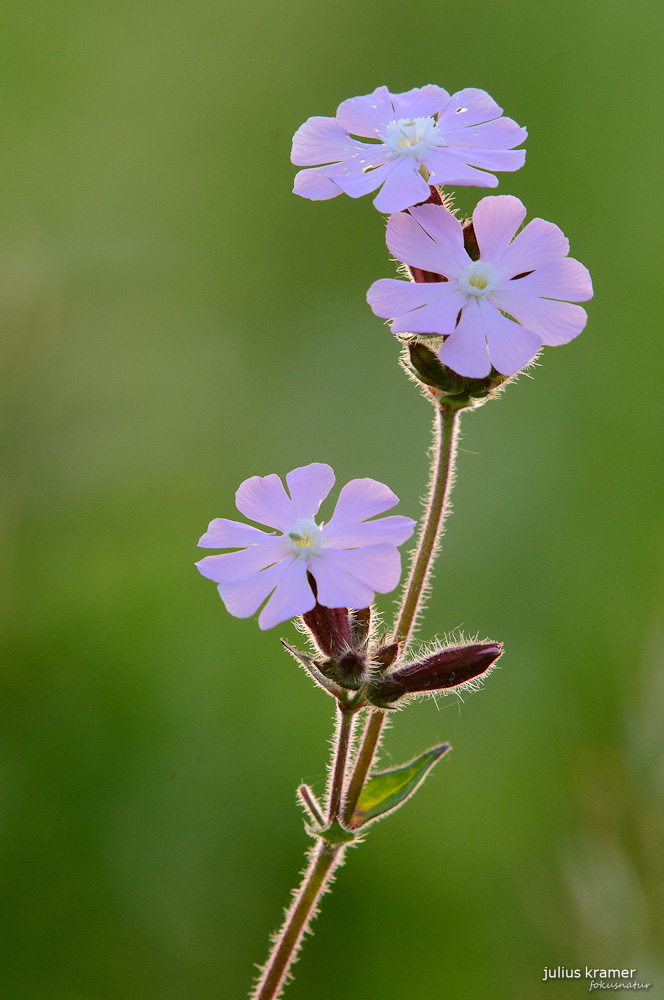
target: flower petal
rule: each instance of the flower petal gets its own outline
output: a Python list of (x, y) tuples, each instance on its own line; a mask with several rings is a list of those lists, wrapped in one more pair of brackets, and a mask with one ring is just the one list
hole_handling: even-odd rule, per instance
[(512, 316), (525, 327), (537, 334), (545, 345), (554, 346), (567, 343), (579, 334), (586, 325), (587, 315), (584, 309), (580, 306), (551, 299), (539, 298), (528, 298), (496, 290), (491, 295), (491, 300), (498, 308)]
[(229, 613), (239, 618), (245, 618), (253, 615), (286, 573), (290, 564), (290, 560), (285, 560), (258, 573), (246, 577), (221, 582), (217, 589)]
[[(462, 158), (465, 163), (485, 171), (516, 171), (524, 165), (526, 156), (525, 150), (482, 149), (470, 147), (461, 149), (455, 147), (449, 149), (450, 156)], [(494, 185), (482, 185), (486, 186), (496, 186)]]
[(318, 598), (319, 603), (327, 607), (342, 607), (361, 608), (368, 607), (373, 601), (375, 595), (374, 591), (336, 565), (333, 556), (341, 554), (335, 550), (331, 550), (323, 556), (312, 562), (310, 571), (316, 581)]
[(238, 510), (250, 519), (278, 529), (285, 532), (296, 518), (293, 512), (293, 506), (287, 495), (281, 480), (276, 474), (271, 474), (265, 477), (254, 476), (244, 481), (236, 492), (236, 505)]
[(471, 261), (463, 246), (463, 234), (461, 225), (443, 206), (431, 205), (412, 207), (411, 212), (392, 215), (388, 223), (386, 237), (388, 248), (397, 259), (415, 267), (441, 274), (449, 278), (458, 276)]
[(569, 242), (557, 225), (536, 217), (528, 223), (507, 249), (499, 262), (494, 262), (500, 278), (511, 278), (523, 272), (527, 272), (555, 262), (569, 254)]
[[(379, 593), (388, 593), (398, 585), (401, 574), (401, 559), (397, 548), (390, 544), (379, 544), (361, 548), (342, 550), (331, 550), (325, 553), (325, 562), (344, 572), (366, 586)], [(356, 603), (350, 606), (357, 607)]]
[(399, 502), (399, 498), (384, 484), (369, 478), (353, 479), (342, 488), (332, 517), (329, 523), (329, 527), (358, 523), (391, 508)]
[(475, 88), (465, 88), (452, 95), (448, 105), (439, 119), (439, 123), (445, 127), (449, 125), (454, 128), (473, 126), (497, 118), (502, 115), (502, 109), (485, 91)]
[(394, 114), (388, 88), (383, 85), (370, 94), (349, 99), (341, 103), (337, 109), (337, 119), (348, 132), (357, 135), (374, 138), (378, 137), (383, 130), (385, 125), (394, 119)]
[(394, 167), (388, 174), (381, 190), (374, 200), (374, 204), (378, 211), (387, 214), (401, 211), (419, 203), (426, 201), (430, 196), (431, 192), (428, 184), (419, 172), (419, 162), (410, 158), (397, 159)]
[(441, 362), (459, 374), (474, 378), (483, 378), (489, 375), (491, 368), (482, 317), (477, 300), (470, 300), (463, 310), (459, 323), (454, 331), (445, 341), (438, 353)]
[(470, 185), (480, 187), (495, 187), (499, 184), (497, 178), (492, 174), (469, 165), (466, 161), (472, 157), (470, 151), (448, 147), (444, 149), (437, 148), (426, 154), (423, 158), (423, 163), (430, 172), (429, 183), (439, 185)]
[(305, 167), (345, 160), (355, 153), (360, 145), (357, 141), (350, 138), (347, 132), (335, 118), (318, 116), (309, 118), (295, 133), (292, 144), (291, 160), (294, 164)]
[(502, 117), (470, 127), (456, 127), (456, 122), (451, 122), (449, 126), (443, 126), (438, 130), (447, 145), (459, 148), (468, 148), (497, 149), (506, 150), (519, 145), (527, 138), (527, 132), (525, 128), (519, 127), (517, 123), (508, 117)]
[(327, 497), (335, 482), (335, 474), (329, 465), (321, 463), (313, 463), (307, 466), (298, 468), (289, 473), (286, 479), (293, 506), (294, 518), (313, 518), (318, 511), (321, 503)]
[(356, 173), (332, 173), (333, 180), (339, 189), (355, 199), (377, 189), (385, 180), (395, 165), (394, 161), (386, 162), (374, 169), (363, 171), (359, 164)]
[(558, 260), (553, 263), (537, 269), (523, 277), (502, 282), (498, 290), (529, 297), (543, 297), (579, 302), (592, 298), (593, 293), (592, 282), (587, 268), (575, 259), (567, 257)]
[(417, 283), (392, 279), (380, 279), (370, 287), (366, 297), (375, 314), (384, 318), (395, 318), (391, 328), (394, 333), (430, 333), (449, 334), (454, 329), (459, 311), (465, 303), (466, 298), (460, 291), (457, 285), (450, 282), (435, 282)]
[(367, 292), (367, 300), (375, 315), (384, 318), (392, 318), (401, 314), (428, 304), (435, 293), (436, 286), (446, 282), (422, 283), (387, 278), (375, 281)]
[(272, 536), (253, 526), (232, 520), (218, 518), (211, 521), (206, 532), (200, 539), (198, 543), (198, 547), (215, 548), (239, 548), (260, 542)]
[(464, 307), (468, 297), (461, 291), (456, 283), (445, 282), (443, 283), (426, 283), (429, 287), (437, 290), (437, 294), (431, 296), (431, 300), (429, 304), (422, 307), (396, 317), (391, 326), (392, 333), (416, 333), (423, 334), (432, 333), (444, 335), (451, 334), (455, 329), (460, 310)]
[(409, 91), (391, 96), (395, 119), (425, 117), (432, 116), (446, 107), (450, 99), (449, 93), (443, 88), (430, 84), (420, 88), (414, 88)]
[(248, 548), (234, 552), (208, 556), (195, 564), (202, 575), (218, 583), (243, 578), (261, 571), (268, 567), (289, 557), (291, 553), (283, 536), (275, 537), (267, 536), (268, 540), (266, 544), (253, 545)]
[(397, 546), (406, 541), (413, 533), (416, 522), (410, 518), (398, 515), (392, 515), (387, 517), (355, 524), (335, 524), (331, 522), (323, 527), (323, 538), (322, 547), (324, 552), (329, 548), (341, 549), (356, 548), (384, 543), (388, 543)]
[(488, 196), (480, 200), (473, 213), (473, 224), (482, 259), (496, 265), (503, 255), (526, 216), (526, 208), (518, 198), (509, 195)]
[(317, 602), (307, 578), (307, 561), (303, 559), (295, 559), (287, 565), (286, 571), (282, 574), (275, 590), (259, 616), (258, 623), (261, 630), (266, 630), (280, 623), (312, 610)]
[(331, 165), (302, 169), (295, 176), (294, 180), (293, 193), (314, 201), (323, 200), (328, 200), (341, 194), (341, 189), (330, 179), (329, 173), (336, 168)]
[(484, 318), (484, 327), (489, 349), (489, 356), (494, 368), (501, 373), (507, 376), (514, 374), (530, 362), (542, 346), (542, 338), (532, 331), (510, 320), (501, 314), (490, 302), (485, 301), (479, 304)]

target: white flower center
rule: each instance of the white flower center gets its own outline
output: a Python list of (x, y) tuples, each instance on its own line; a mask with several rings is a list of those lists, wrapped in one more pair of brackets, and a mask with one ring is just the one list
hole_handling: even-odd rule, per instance
[(486, 298), (496, 287), (499, 283), (499, 276), (494, 266), (488, 262), (476, 261), (466, 267), (460, 276), (459, 281), (460, 290), (466, 294), (481, 299)]
[(299, 558), (307, 558), (318, 554), (320, 547), (322, 535), (321, 529), (312, 518), (299, 518), (285, 536), (292, 553)]
[(386, 144), (394, 153), (419, 158), (433, 147), (437, 123), (433, 116), (414, 118), (404, 118), (391, 122), (382, 138)]

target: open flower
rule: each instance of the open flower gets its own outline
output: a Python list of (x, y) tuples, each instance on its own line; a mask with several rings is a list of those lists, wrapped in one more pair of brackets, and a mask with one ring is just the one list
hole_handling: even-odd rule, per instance
[(587, 321), (585, 309), (568, 301), (586, 301), (594, 294), (589, 273), (581, 263), (568, 257), (569, 242), (557, 226), (536, 217), (513, 239), (527, 212), (520, 200), (512, 196), (483, 197), (473, 212), (473, 226), (481, 257), (473, 261), (465, 249), (462, 226), (446, 208), (428, 203), (391, 217), (387, 226), (386, 243), (394, 256), (408, 265), (441, 275), (448, 280), (418, 283), (383, 278), (372, 285), (366, 297), (376, 316), (393, 319), (393, 333), (440, 334), (446, 338), (439, 351), (440, 361), (462, 376), (482, 379), (490, 374), (492, 366), (504, 376), (514, 374), (531, 360), (542, 346), (565, 344), (580, 333)]
[(226, 519), (214, 519), (198, 544), (206, 548), (231, 548), (239, 551), (209, 556), (196, 564), (202, 575), (218, 583), (218, 591), (228, 611), (238, 618), (249, 617), (268, 599), (258, 619), (261, 630), (312, 610), (317, 600), (306, 576), (309, 572), (316, 582), (318, 604), (325, 606), (363, 608), (371, 605), (376, 592), (387, 593), (396, 587), (402, 574), (398, 546), (411, 536), (416, 522), (404, 516), (390, 516), (371, 521), (366, 520), (394, 506), (399, 500), (387, 486), (370, 478), (352, 480), (341, 490), (333, 516), (327, 524), (316, 525), (314, 517), (335, 483), (334, 471), (326, 464), (315, 463), (293, 470), (286, 477), (290, 498), (277, 474), (246, 479), (236, 492), (236, 508), (245, 516), (277, 530), (278, 534), (264, 532), (256, 527)]
[[(291, 159), (294, 164), (309, 168), (301, 171), (295, 176), (294, 193), (313, 200), (327, 200), (343, 192), (357, 198), (383, 186), (373, 203), (379, 211), (387, 213), (399, 212), (428, 199), (430, 185), (472, 185), (480, 187), (496, 187), (498, 182), (491, 170), (517, 171), (525, 162), (525, 151), (513, 149), (525, 140), (527, 132), (511, 119), (502, 116), (502, 110), (485, 91), (468, 87), (451, 96), (441, 87), (429, 85), (400, 94), (391, 94), (385, 86), (378, 87), (372, 94), (349, 99), (339, 104), (336, 117), (311, 117), (299, 128), (293, 139)], [(371, 142), (361, 141), (353, 136), (368, 138)]]

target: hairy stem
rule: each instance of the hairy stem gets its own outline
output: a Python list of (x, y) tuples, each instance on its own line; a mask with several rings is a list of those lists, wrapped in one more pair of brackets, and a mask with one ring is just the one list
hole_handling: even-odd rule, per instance
[[(460, 411), (442, 402), (437, 405), (434, 429), (433, 462), (426, 516), (421, 530), (391, 641), (399, 641), (403, 652), (411, 638), (424, 598), (429, 577), (442, 534), (449, 497), (454, 478), (454, 468)], [(350, 822), (379, 745), (386, 714), (380, 710), (372, 710), (368, 720), (349, 785), (344, 812), (345, 822)]]
[(343, 845), (332, 845), (320, 839), (312, 857), (311, 863), (305, 872), (302, 883), (298, 890), (292, 905), (286, 914), (284, 924), (276, 939), (274, 947), (257, 985), (251, 996), (252, 1000), (274, 1000), (281, 995), (287, 979), (290, 968), (297, 956), (303, 935), (316, 912), (317, 903), (325, 888), (336, 866), (340, 863), (343, 852)]
[[(286, 912), (284, 923), (276, 938), (272, 949), (255, 990), (251, 995), (252, 1000), (275, 1000), (280, 996), (292, 965), (297, 957), (302, 938), (317, 910), (317, 903), (331, 877), (334, 870), (342, 861), (344, 844), (331, 844), (321, 837), (290, 908)], [(328, 799), (328, 826), (340, 819), (345, 776), (355, 717), (354, 713), (338, 702), (336, 731), (333, 746)]]
[[(458, 411), (441, 402), (437, 407), (433, 449), (434, 457), (427, 511), (417, 545), (393, 634), (393, 641), (399, 641), (402, 649), (406, 647), (412, 635), (426, 590), (427, 583), (441, 535), (453, 477), (458, 418)], [(297, 957), (302, 938), (317, 910), (317, 905), (337, 866), (342, 862), (345, 845), (326, 841), (320, 838), (291, 905), (257, 985), (251, 996), (252, 1000), (276, 1000), (281, 995), (292, 965)], [(340, 704), (338, 710), (336, 735), (333, 746), (327, 820), (329, 825), (342, 818), (342, 807), (346, 770), (354, 723), (354, 714)], [(343, 821), (349, 825), (380, 741), (386, 713), (375, 709), (369, 715), (362, 743), (357, 755), (343, 810)]]
[(345, 708), (342, 704), (338, 702), (337, 729), (334, 744), (334, 763), (332, 772), (328, 806), (328, 825), (340, 818), (345, 775), (354, 722), (354, 713)]
[(434, 428), (433, 463), (429, 498), (427, 504), (427, 513), (421, 531), (393, 635), (392, 641), (399, 641), (403, 649), (408, 643), (426, 592), (426, 588), (433, 562), (438, 550), (453, 480), (460, 411), (444, 404), (437, 406)]
[(360, 748), (357, 755), (348, 789), (344, 810), (344, 822), (350, 826), (354, 811), (370, 769), (378, 746), (385, 717), (385, 713), (379, 710), (372, 710), (367, 721)]

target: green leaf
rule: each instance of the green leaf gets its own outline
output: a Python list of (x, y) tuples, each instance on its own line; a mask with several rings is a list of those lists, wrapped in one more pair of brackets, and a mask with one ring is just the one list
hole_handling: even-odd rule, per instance
[(424, 780), (431, 769), (451, 748), (450, 744), (446, 743), (432, 748), (413, 760), (399, 767), (377, 773), (369, 779), (361, 793), (350, 823), (351, 827), (356, 828), (364, 826), (399, 808), (407, 799), (411, 797)]

